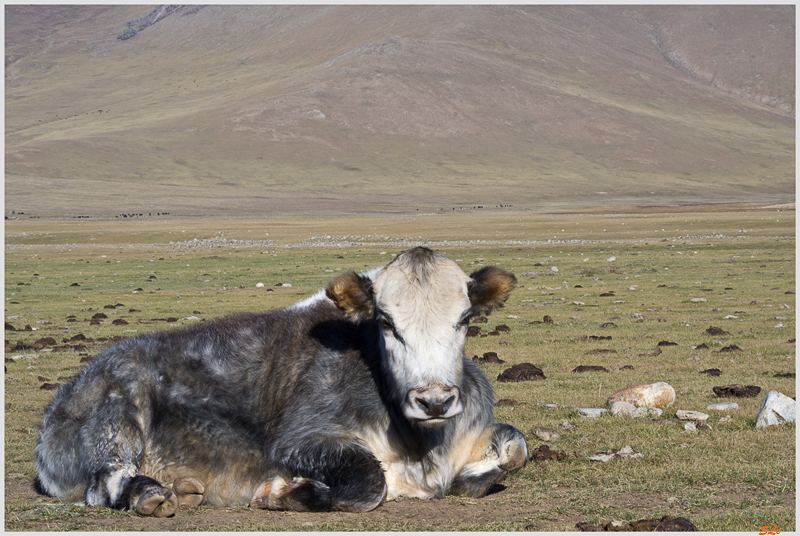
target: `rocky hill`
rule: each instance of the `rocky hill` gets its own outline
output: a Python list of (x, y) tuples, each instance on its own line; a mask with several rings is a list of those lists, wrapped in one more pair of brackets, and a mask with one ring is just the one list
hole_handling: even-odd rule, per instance
[(795, 168), (795, 6), (286, 6), (6, 6), (6, 208), (52, 214), (168, 211), (172, 214), (272, 213), (301, 210), (400, 210), (477, 204), (537, 207), (546, 204), (794, 199)]

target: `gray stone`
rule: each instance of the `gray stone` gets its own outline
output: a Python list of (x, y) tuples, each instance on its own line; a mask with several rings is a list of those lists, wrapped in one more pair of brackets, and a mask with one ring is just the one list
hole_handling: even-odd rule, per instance
[(734, 410), (739, 408), (738, 404), (734, 402), (726, 402), (722, 403), (716, 403), (710, 404), (704, 409), (715, 411), (725, 411)]
[(635, 459), (644, 458), (644, 454), (636, 452), (633, 448), (629, 446), (625, 446), (615, 454), (620, 457), (625, 458)]
[(23, 355), (15, 355), (5, 358), (7, 359), (15, 362), (23, 359), (28, 360), (32, 360), (39, 357), (39, 355), (37, 354), (25, 354)]
[(698, 421), (704, 421), (709, 419), (709, 415), (701, 412), (693, 411), (681, 410), (676, 411), (676, 415), (679, 420)]
[(644, 454), (638, 453), (630, 446), (626, 446), (613, 453), (599, 453), (594, 456), (587, 458), (592, 461), (599, 461), (605, 463), (616, 457), (616, 458), (627, 459), (639, 459), (644, 458)]
[(795, 422), (796, 402), (790, 398), (776, 391), (772, 390), (767, 395), (761, 407), (757, 416), (756, 423), (757, 428), (780, 424), (787, 422)]
[(563, 409), (569, 407), (569, 406), (562, 405), (554, 403), (547, 403), (541, 402), (536, 404), (536, 406), (540, 407), (544, 407), (548, 409)]
[(625, 401), (617, 401), (612, 404), (610, 410), (612, 414), (616, 416), (625, 415), (632, 415), (636, 408), (633, 404)]
[(601, 416), (602, 414), (607, 412), (609, 410), (597, 408), (576, 408), (575, 411), (577, 411), (580, 416), (586, 418), (596, 418)]
[(688, 422), (684, 424), (683, 428), (687, 431), (696, 431), (696, 424), (693, 422)]

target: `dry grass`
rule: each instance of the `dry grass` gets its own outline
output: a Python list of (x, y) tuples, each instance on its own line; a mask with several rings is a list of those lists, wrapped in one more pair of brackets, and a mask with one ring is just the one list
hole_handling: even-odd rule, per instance
[[(520, 283), (505, 307), (479, 326), (486, 332), (503, 322), (511, 331), (468, 340), (468, 357), (494, 350), (506, 364), (481, 366), (495, 387), (497, 398), (514, 399), (515, 405), (496, 407), (495, 418), (521, 428), (532, 449), (541, 443), (530, 432), (532, 426), (575, 425), (549, 446), (570, 454), (566, 460), (531, 464), (507, 481), (507, 490), (474, 502), (452, 497), (438, 502), (403, 501), (385, 505), (371, 514), (284, 515), (237, 509), (199, 508), (159, 524), (125, 513), (67, 505), (50, 506), (28, 488), (35, 475), (31, 454), (43, 408), (53, 394), (39, 386), (62, 381), (81, 365), (78, 351), (22, 352), (36, 356), (6, 363), (5, 422), (6, 530), (429, 530), (571, 530), (579, 520), (593, 523), (681, 515), (705, 531), (754, 531), (770, 523), (787, 532), (795, 528), (795, 425), (756, 430), (753, 423), (764, 394), (773, 389), (795, 397), (795, 379), (774, 377), (795, 369), (795, 299), (794, 211), (755, 211), (616, 215), (548, 215), (524, 213), (453, 215), (244, 220), (184, 220), (176, 222), (85, 222), (15, 221), (6, 226), (6, 320), (19, 329), (29, 323), (36, 332), (6, 332), (6, 340), (31, 342), (48, 335), (60, 341), (81, 332), (91, 338), (126, 336), (190, 322), (187, 317), (213, 318), (227, 313), (283, 307), (318, 290), (338, 271), (382, 265), (413, 240), (432, 243), (469, 272), (490, 263), (515, 271)], [(676, 387), (677, 401), (659, 420), (580, 419), (573, 407), (605, 407), (608, 396), (618, 388), (662, 380)], [(674, 418), (677, 409), (700, 410), (718, 399), (710, 388), (735, 383), (761, 386), (759, 397), (740, 400), (727, 423), (711, 411), (711, 431), (687, 433)], [(541, 382), (499, 383), (494, 379), (506, 367), (524, 361), (541, 367), (548, 378)], [(275, 240), (270, 246), (221, 243), (213, 249), (179, 248), (168, 243), (221, 236), (231, 240)], [(597, 451), (619, 449), (628, 444), (646, 456), (643, 460), (600, 463), (586, 459)], [(609, 373), (572, 373), (577, 365), (605, 365)], [(657, 357), (641, 357), (662, 341), (676, 342)], [(86, 321), (99, 311), (110, 317), (97, 326)], [(731, 333), (712, 337), (704, 332), (712, 324)], [(718, 367), (724, 373), (716, 379), (699, 371)], [(612, 340), (587, 341), (589, 335), (612, 336)], [(342, 237), (367, 237), (352, 246)], [(735, 343), (743, 352), (719, 352)], [(531, 324), (546, 315), (554, 324)], [(552, 410), (539, 403), (566, 405)], [(124, 319), (128, 325), (112, 325), (113, 319)], [(601, 348), (617, 353), (591, 354)], [(103, 309), (120, 302), (124, 308)], [(86, 350), (96, 354), (101, 343)], [(709, 350), (693, 349), (704, 342)]]

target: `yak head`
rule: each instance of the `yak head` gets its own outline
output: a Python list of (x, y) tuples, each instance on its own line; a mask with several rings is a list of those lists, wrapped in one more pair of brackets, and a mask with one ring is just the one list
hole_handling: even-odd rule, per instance
[(386, 266), (366, 274), (344, 273), (331, 281), (326, 290), (326, 295), (349, 316), (357, 321), (375, 322), (379, 327), (384, 371), (393, 397), (399, 402), (402, 413), (411, 421), (426, 427), (438, 427), (463, 411), (461, 391), (466, 333), (470, 318), (476, 315), (486, 314), (503, 305), (516, 283), (514, 275), (495, 266), (485, 267), (467, 276), (455, 262), (428, 248), (418, 247), (403, 252)]

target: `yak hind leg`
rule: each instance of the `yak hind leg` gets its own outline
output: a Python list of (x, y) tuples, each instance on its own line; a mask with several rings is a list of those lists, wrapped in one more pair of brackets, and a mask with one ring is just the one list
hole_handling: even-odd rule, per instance
[(178, 508), (178, 498), (175, 493), (152, 478), (140, 473), (140, 468), (144, 453), (144, 435), (137, 421), (138, 408), (123, 396), (113, 393), (105, 400), (101, 408), (83, 430), (85, 438), (94, 445), (90, 449), (87, 445), (86, 451), (89, 456), (89, 481), (83, 498), (88, 506), (104, 506), (119, 509), (131, 509), (144, 516), (171, 517)]
[(301, 454), (295, 454), (290, 465), (284, 469), (291, 477), (275, 476), (258, 486), (251, 500), (251, 506), (263, 509), (305, 511), (340, 511), (363, 512), (375, 509), (385, 500), (388, 490), (384, 474), (379, 461), (360, 443), (338, 443), (323, 440)]
[(504, 481), (507, 475), (516, 472), (526, 464), (529, 458), (527, 446), (523, 434), (515, 427), (501, 423), (494, 423), (485, 429), (473, 447), (470, 461), (455, 478), (449, 490), (449, 494), (476, 497), (485, 496), (492, 487)]

